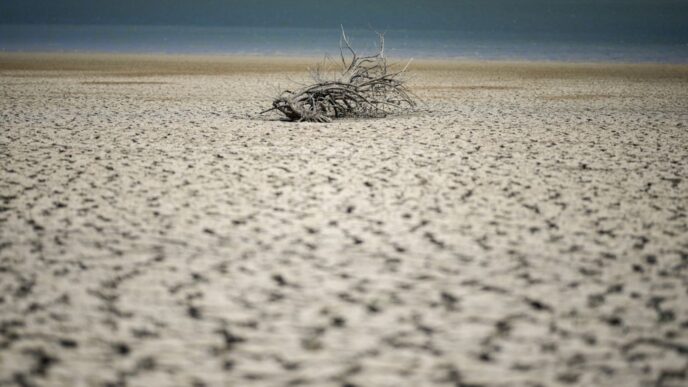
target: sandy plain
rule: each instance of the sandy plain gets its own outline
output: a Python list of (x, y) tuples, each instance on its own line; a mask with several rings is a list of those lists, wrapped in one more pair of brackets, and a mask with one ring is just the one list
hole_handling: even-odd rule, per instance
[(411, 87), (424, 103), (414, 114), (319, 124), (281, 122), (276, 115), (258, 115), (278, 89), (304, 77), (314, 58), (246, 58), (2, 53), (0, 63), (0, 385), (39, 386), (675, 386), (688, 384), (688, 66), (442, 61), (416, 61), (411, 67)]

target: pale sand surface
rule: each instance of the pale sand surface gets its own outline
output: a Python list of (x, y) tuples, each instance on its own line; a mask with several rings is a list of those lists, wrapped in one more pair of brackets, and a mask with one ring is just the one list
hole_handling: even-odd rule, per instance
[(419, 62), (412, 65), (412, 88), (425, 103), (420, 111), (406, 116), (317, 124), (280, 122), (275, 115), (258, 116), (278, 87), (302, 78), (312, 59), (26, 54), (0, 54), (0, 385), (45, 386), (401, 386), (679, 386), (688, 383), (688, 72), (687, 66), (529, 63)]

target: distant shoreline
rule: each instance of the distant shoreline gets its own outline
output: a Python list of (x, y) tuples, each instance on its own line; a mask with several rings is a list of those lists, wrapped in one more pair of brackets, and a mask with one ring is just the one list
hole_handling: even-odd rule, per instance
[[(313, 56), (214, 55), (177, 54), (103, 53), (9, 52), (0, 52), (0, 75), (18, 71), (41, 71), (109, 73), (113, 75), (219, 75), (237, 73), (258, 73), (303, 72), (321, 62), (324, 58)], [(511, 73), (526, 72), (530, 75), (574, 77), (578, 75), (593, 76), (597, 74), (605, 76), (628, 76), (646, 78), (679, 78), (688, 80), (688, 64), (643, 63), (591, 62), (566, 62), (544, 61), (453, 59), (414, 59), (410, 67), (411, 71), (488, 72), (500, 72)], [(405, 62), (403, 58), (390, 58), (391, 62)]]
[[(42, 49), (36, 50), (9, 50), (0, 48), (0, 56), (26, 55), (45, 56), (51, 55), (56, 56), (94, 56), (129, 57), (190, 58), (236, 58), (279, 59), (285, 58), (290, 59), (308, 59), (318, 61), (328, 58), (339, 61), (339, 54), (325, 53), (320, 54), (310, 53), (276, 53), (244, 52), (186, 52), (146, 51), (86, 50), (46, 50)], [(581, 64), (610, 65), (651, 65), (688, 66), (688, 58), (675, 61), (647, 60), (618, 60), (581, 58), (567, 59), (533, 58), (515, 57), (477, 57), (469, 55), (458, 56), (410, 55), (388, 55), (388, 59), (401, 61), (408, 60), (428, 62), (453, 62), (536, 63), (566, 64), (577, 65)]]
[[(224, 55), (255, 56), (339, 56), (339, 27), (326, 29), (278, 27), (213, 27), (179, 26), (93, 25), (0, 25), (0, 52), (22, 52), (87, 53), (96, 52), (116, 54), (137, 53), (143, 54), (220, 56)], [(671, 38), (652, 38), (598, 36), (588, 33), (569, 35), (561, 33), (507, 33), (503, 31), (483, 32), (448, 30), (386, 30), (385, 53), (392, 57), (410, 57), (442, 60), (551, 61), (555, 62), (646, 63), (688, 64), (688, 42), (679, 37)], [(375, 51), (377, 36), (373, 29), (346, 29), (354, 47), (362, 53)]]

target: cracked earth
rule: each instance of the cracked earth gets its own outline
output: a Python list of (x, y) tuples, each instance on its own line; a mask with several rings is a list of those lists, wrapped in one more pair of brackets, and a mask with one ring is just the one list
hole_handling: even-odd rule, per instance
[(686, 386), (688, 374), (688, 69), (642, 66), (435, 63), (418, 64), (411, 86), (425, 104), (417, 114), (368, 120), (344, 120), (329, 124), (291, 123), (256, 114), (268, 105), (274, 86), (286, 79), (278, 63), (255, 59), (261, 70), (205, 61), (178, 71), (154, 71), (135, 60), (121, 69), (98, 64), (94, 68), (50, 70), (0, 55), (0, 278), (0, 385), (37, 386), (427, 386)]

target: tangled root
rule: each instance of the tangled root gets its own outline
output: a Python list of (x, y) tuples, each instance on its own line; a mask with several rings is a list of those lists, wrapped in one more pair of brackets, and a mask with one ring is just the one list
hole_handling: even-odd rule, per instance
[[(311, 74), (315, 83), (294, 91), (286, 90), (273, 100), (272, 107), (265, 111), (278, 110), (290, 121), (330, 122), (334, 119), (346, 117), (383, 117), (390, 113), (410, 110), (416, 106), (411, 94), (400, 77), (405, 71), (409, 64), (400, 71), (389, 73), (384, 51), (384, 36), (379, 34), (379, 49), (376, 55), (360, 57), (353, 49), (343, 29), (340, 41), (341, 73), (332, 80), (322, 80), (319, 69)], [(351, 59), (347, 62), (344, 52), (346, 48), (351, 54)]]

